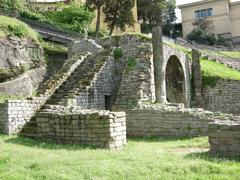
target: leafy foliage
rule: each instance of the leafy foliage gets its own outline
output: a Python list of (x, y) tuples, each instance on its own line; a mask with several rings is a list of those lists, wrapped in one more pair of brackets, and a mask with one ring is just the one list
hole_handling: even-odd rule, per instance
[(133, 69), (136, 65), (136, 61), (133, 57), (129, 57), (127, 61), (127, 66), (129, 69)]
[[(155, 22), (154, 17), (154, 12), (158, 9), (160, 9), (162, 12), (162, 17), (163, 33), (166, 35), (170, 35), (170, 32), (174, 30), (173, 22), (176, 20), (176, 15), (175, 11), (176, 5), (176, 1), (174, 0), (165, 1), (163, 0), (155, 0), (151, 2), (153, 3), (149, 3), (149, 0), (138, 0), (138, 4), (137, 2), (138, 8), (138, 19), (142, 21), (143, 21), (142, 26), (143, 32), (146, 33), (150, 33)], [(159, 13), (158, 17), (160, 15)]]
[(214, 44), (223, 45), (229, 45), (227, 40), (226, 39), (221, 37), (217, 37), (214, 33), (214, 28), (213, 23), (211, 20), (205, 19), (197, 19), (192, 25), (196, 27), (187, 35), (187, 39), (193, 41), (195, 41), (199, 43), (210, 45), (216, 45)]
[(22, 7), (23, 9), (23, 6), (24, 0), (0, 0), (0, 11), (4, 12), (5, 13), (9, 13), (18, 12)]
[(100, 22), (101, 14), (101, 9), (104, 4), (105, 4), (106, 0), (86, 0), (86, 4), (87, 6), (93, 8), (91, 9), (97, 10), (97, 16), (96, 27), (94, 36), (97, 37), (99, 36), (100, 30), (100, 26), (101, 20)]
[(60, 11), (42, 13), (38, 12), (34, 12), (30, 10), (25, 10), (20, 13), (21, 17), (27, 18), (51, 25), (76, 32), (85, 32), (89, 25), (91, 23), (94, 16), (93, 12), (91, 11), (85, 6), (84, 6), (74, 3), (64, 8)]
[(123, 50), (120, 48), (115, 48), (113, 54), (114, 52), (114, 56), (115, 60), (117, 60), (123, 57)]
[(106, 0), (106, 4), (104, 8), (103, 7), (103, 11), (105, 15), (105, 21), (107, 24), (110, 31), (109, 35), (112, 35), (114, 28), (119, 28), (122, 30), (120, 31), (125, 31), (126, 27), (126, 25), (131, 26), (135, 25), (134, 24), (134, 17), (132, 11), (132, 9), (135, 5), (135, 0)]

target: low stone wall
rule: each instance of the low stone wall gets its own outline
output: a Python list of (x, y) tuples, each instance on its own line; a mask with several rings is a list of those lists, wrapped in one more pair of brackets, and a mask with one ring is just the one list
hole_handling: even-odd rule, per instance
[(203, 89), (203, 97), (205, 102), (203, 108), (212, 111), (220, 111), (226, 113), (240, 114), (240, 81), (228, 80), (222, 80), (217, 82), (217, 84), (213, 87), (210, 86)]
[(209, 125), (209, 129), (208, 133), (210, 145), (210, 151), (212, 154), (216, 154), (226, 156), (240, 156), (240, 118), (239, 116), (239, 121), (228, 121), (222, 122), (218, 121), (210, 123)]
[(231, 115), (211, 112), (200, 109), (186, 109), (182, 106), (168, 106), (151, 104), (148, 106), (143, 106), (138, 109), (134, 110), (126, 110), (127, 118), (127, 135), (131, 137), (134, 136), (159, 136), (182, 137), (186, 136), (189, 137), (202, 136), (206, 136), (208, 131), (208, 124), (215, 121), (217, 119), (227, 120), (237, 118)]
[(46, 98), (36, 98), (32, 100), (13, 100), (5, 102), (4, 104), (0, 104), (0, 132), (3, 133), (8, 134), (10, 135), (19, 133), (22, 129), (22, 128), (31, 118), (34, 114), (42, 105), (46, 100)]
[(124, 112), (97, 111), (91, 110), (80, 110), (80, 107), (72, 107), (70, 110), (66, 107), (57, 106), (53, 106), (49, 109), (46, 109), (36, 114), (35, 123), (36, 125), (29, 127), (25, 129), (26, 135), (31, 136), (27, 131), (32, 131), (32, 136), (58, 143), (69, 144), (79, 144), (94, 145), (98, 147), (110, 149), (117, 149), (121, 147), (126, 144), (126, 116)]
[(30, 71), (19, 77), (14, 80), (2, 83), (0, 83), (0, 92), (13, 95), (27, 97), (32, 95), (33, 90), (36, 90), (41, 82), (43, 81), (46, 72), (46, 68), (44, 67), (36, 69)]
[(6, 104), (0, 104), (0, 133), (6, 133), (7, 129), (7, 123), (8, 117), (7, 108)]

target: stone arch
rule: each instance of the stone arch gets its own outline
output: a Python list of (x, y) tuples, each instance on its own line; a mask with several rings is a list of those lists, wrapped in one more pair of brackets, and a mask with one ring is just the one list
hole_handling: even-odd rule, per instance
[[(164, 46), (164, 55), (163, 74), (165, 78), (165, 82), (163, 83), (165, 87), (164, 86), (165, 91), (166, 89), (165, 94), (167, 98), (167, 93), (169, 93), (167, 89), (167, 85), (166, 78), (168, 74), (169, 76), (168, 68), (175, 64), (175, 66), (180, 67), (182, 67), (180, 69), (182, 77), (181, 78), (183, 82), (182, 83), (182, 89), (183, 95), (181, 101), (177, 101), (178, 104), (180, 102), (185, 104), (185, 106), (190, 107), (191, 95), (190, 91), (191, 83), (190, 79), (191, 75), (190, 66), (190, 60), (185, 53), (180, 51), (175, 48), (165, 45)], [(180, 70), (175, 69), (175, 72)]]
[(166, 66), (165, 78), (166, 80), (166, 93), (167, 101), (171, 103), (185, 103), (186, 98), (186, 90), (185, 85), (186, 87), (185, 78), (183, 67), (180, 61), (177, 56), (174, 55), (169, 58), (169, 59)]

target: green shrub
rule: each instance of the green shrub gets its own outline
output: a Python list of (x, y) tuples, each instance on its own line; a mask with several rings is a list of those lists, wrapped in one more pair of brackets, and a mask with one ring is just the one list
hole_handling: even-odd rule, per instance
[(31, 10), (25, 10), (20, 13), (21, 17), (28, 18), (32, 20), (33, 20), (48, 24), (68, 30), (74, 31), (75, 32), (79, 32), (83, 33), (88, 27), (92, 21), (94, 17), (94, 16), (93, 12), (88, 9), (87, 7), (77, 4), (71, 4), (60, 11), (48, 12), (43, 13), (30, 11)]
[(28, 32), (24, 25), (18, 24), (20, 25), (8, 25), (7, 29), (10, 34), (11, 35), (16, 36), (22, 38), (20, 37), (24, 37), (28, 35)]
[(127, 66), (129, 69), (133, 69), (136, 65), (136, 61), (133, 57), (129, 57), (127, 61)]
[(202, 31), (198, 29), (194, 29), (194, 30), (190, 32), (187, 36), (187, 39), (191, 41), (194, 41), (200, 43), (209, 45), (213, 45), (217, 43), (217, 39), (215, 35), (216, 34), (207, 34)]
[(22, 0), (0, 0), (0, 11), (4, 12), (5, 13), (11, 13), (21, 11), (19, 10), (23, 8), (23, 5), (24, 1)]
[(113, 54), (114, 52), (114, 56), (115, 60), (117, 60), (123, 57), (123, 50), (120, 48), (115, 48)]

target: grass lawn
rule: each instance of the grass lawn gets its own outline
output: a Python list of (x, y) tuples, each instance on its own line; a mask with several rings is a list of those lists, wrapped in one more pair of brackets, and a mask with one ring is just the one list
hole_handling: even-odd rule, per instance
[(240, 52), (238, 51), (223, 51), (219, 52), (219, 53), (224, 55), (230, 57), (237, 59), (239, 59), (240, 61)]
[(213, 51), (207, 50), (203, 50), (200, 52), (209, 54), (223, 57), (227, 57), (232, 58), (237, 60), (238, 58), (240, 61), (240, 52), (238, 51)]
[(0, 103), (3, 103), (7, 100), (20, 100), (24, 99), (24, 98), (20, 96), (16, 96), (4, 93), (0, 92)]
[(33, 30), (26, 24), (14, 18), (11, 18), (6, 16), (0, 15), (0, 37), (13, 36), (24, 37), (28, 37), (33, 39), (37, 42), (39, 43), (39, 38), (37, 33)]
[(159, 179), (167, 180), (176, 179), (180, 179), (184, 180), (189, 179), (208, 180), (206, 179), (227, 180), (235, 180), (240, 178), (240, 159), (225, 159), (214, 157), (210, 157), (207, 152), (200, 152), (208, 148), (208, 139), (204, 137), (189, 139), (166, 139), (158, 138), (132, 139), (128, 140), (128, 144), (124, 149), (117, 151), (110, 151), (75, 145), (57, 145), (45, 143), (38, 141), (16, 136), (10, 137), (4, 135), (0, 135), (0, 179), (7, 180), (22, 180), (45, 179), (59, 180), (64, 179), (74, 180), (85, 179)]
[(201, 67), (203, 78), (203, 82), (204, 86), (209, 85), (214, 85), (217, 81), (218, 80), (223, 79), (240, 80), (240, 72), (231, 68), (228, 67), (222, 64), (215, 62), (207, 60), (201, 59)]

